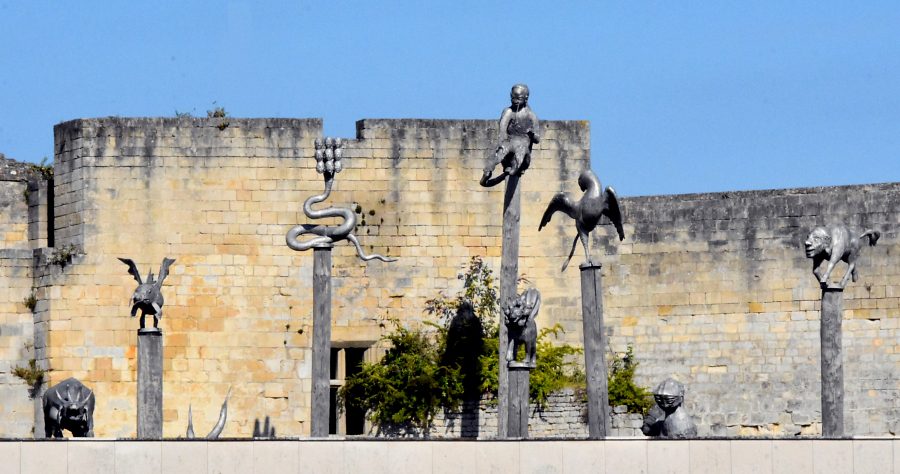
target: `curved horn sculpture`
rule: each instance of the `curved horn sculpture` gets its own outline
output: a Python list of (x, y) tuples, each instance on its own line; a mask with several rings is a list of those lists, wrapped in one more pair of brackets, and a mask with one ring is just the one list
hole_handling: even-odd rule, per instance
[[(335, 139), (329, 137), (323, 141), (320, 137), (315, 140), (315, 155), (317, 172), (324, 175), (325, 188), (323, 193), (309, 197), (304, 203), (303, 208), (305, 215), (311, 219), (320, 219), (330, 217), (338, 217), (344, 220), (342, 224), (332, 227), (322, 225), (302, 224), (292, 227), (286, 235), (286, 243), (292, 250), (303, 251), (319, 246), (327, 246), (342, 240), (349, 240), (355, 247), (359, 258), (365, 261), (376, 259), (385, 262), (391, 262), (397, 259), (376, 254), (366, 255), (363, 250), (356, 236), (352, 233), (355, 229), (357, 221), (355, 213), (350, 209), (334, 207), (327, 207), (319, 210), (313, 209), (312, 205), (325, 201), (330, 195), (333, 186), (334, 176), (342, 170), (342, 142), (340, 138)], [(304, 241), (298, 240), (299, 236), (310, 234), (316, 236)]]

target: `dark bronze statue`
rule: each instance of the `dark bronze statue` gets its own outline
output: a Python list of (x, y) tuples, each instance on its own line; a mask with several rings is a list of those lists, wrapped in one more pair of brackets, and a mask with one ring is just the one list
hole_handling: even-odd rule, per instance
[[(507, 363), (510, 367), (517, 365), (532, 368), (536, 367), (536, 348), (537, 330), (535, 320), (541, 306), (541, 294), (536, 288), (530, 288), (503, 306), (504, 322), (508, 329), (508, 347), (506, 357)], [(516, 362), (515, 356), (520, 346), (524, 346), (526, 354), (525, 359), (522, 363)]]
[(653, 390), (654, 398), (656, 403), (645, 417), (641, 430), (647, 436), (666, 438), (691, 438), (697, 436), (697, 429), (689, 415), (682, 406), (685, 392), (684, 385), (674, 379), (668, 378), (662, 382)]
[[(499, 142), (490, 161), (484, 170), (480, 183), (484, 187), (493, 186), (503, 181), (507, 175), (521, 175), (530, 165), (533, 144), (539, 143), (541, 135), (540, 125), (537, 117), (528, 105), (529, 89), (525, 84), (517, 84), (512, 87), (510, 95), (511, 105), (503, 110), (499, 123)], [(496, 177), (492, 179), (493, 170), (498, 164), (502, 165), (502, 173)]]
[[(286, 239), (287, 244), (292, 250), (305, 251), (317, 246), (329, 245), (342, 240), (348, 240), (355, 246), (359, 258), (365, 261), (376, 259), (386, 262), (391, 262), (397, 260), (377, 254), (365, 255), (356, 236), (352, 233), (356, 226), (357, 220), (355, 213), (351, 209), (333, 207), (329, 207), (319, 210), (312, 209), (312, 205), (325, 201), (330, 195), (333, 186), (334, 176), (342, 170), (342, 142), (340, 138), (334, 139), (329, 137), (323, 141), (320, 137), (315, 140), (315, 155), (317, 172), (324, 175), (325, 189), (323, 193), (308, 198), (304, 203), (303, 208), (305, 215), (311, 219), (319, 219), (331, 217), (343, 218), (343, 223), (334, 227), (321, 225), (303, 224), (292, 227), (287, 234)], [(304, 242), (299, 241), (298, 237), (305, 234), (312, 234), (316, 236)]]
[[(227, 418), (227, 402), (232, 388), (229, 388), (220, 410), (219, 418), (213, 428), (206, 437), (206, 439), (218, 439), (218, 438), (224, 429)], [(193, 427), (192, 418), (192, 408), (189, 404), (188, 423), (186, 431), (186, 438), (193, 439), (196, 437)]]
[(616, 228), (620, 240), (624, 240), (624, 235), (622, 215), (615, 191), (612, 187), (608, 187), (603, 192), (600, 181), (592, 171), (589, 169), (582, 172), (578, 179), (579, 188), (584, 192), (582, 199), (577, 202), (573, 202), (566, 193), (559, 193), (553, 197), (544, 213), (539, 226), (539, 230), (549, 223), (554, 213), (561, 211), (575, 220), (577, 234), (572, 244), (571, 250), (562, 268), (563, 272), (566, 268), (574, 253), (577, 242), (580, 238), (584, 248), (587, 263), (592, 263), (589, 251), (589, 235), (599, 223), (602, 216), (606, 216)]
[[(848, 264), (848, 268), (839, 284), (839, 288), (844, 288), (852, 276), (852, 281), (857, 281), (856, 262), (859, 256), (861, 244), (860, 240), (867, 237), (869, 246), (875, 246), (881, 234), (877, 231), (868, 229), (858, 236), (850, 231), (848, 227), (841, 225), (831, 225), (824, 227), (817, 227), (811, 231), (805, 242), (806, 257), (813, 259), (813, 272), (822, 288), (826, 288), (831, 274), (838, 262), (843, 261)], [(819, 268), (824, 261), (829, 262), (824, 272)]]
[(146, 282), (142, 281), (139, 271), (133, 260), (122, 258), (118, 259), (129, 266), (129, 272), (137, 282), (138, 286), (134, 292), (132, 299), (131, 317), (135, 317), (139, 309), (141, 311), (140, 324), (140, 329), (145, 329), (145, 317), (148, 313), (153, 316), (154, 320), (153, 328), (158, 330), (158, 322), (162, 317), (162, 308), (164, 300), (161, 290), (164, 279), (168, 276), (170, 265), (175, 262), (175, 259), (164, 258), (161, 265), (158, 278), (155, 280), (152, 271), (148, 272)]
[(42, 402), (44, 417), (45, 436), (49, 438), (54, 437), (59, 438), (63, 437), (62, 429), (69, 430), (74, 437), (93, 437), (93, 413), (95, 405), (95, 398), (92, 391), (75, 378), (69, 378), (50, 388), (43, 396)]

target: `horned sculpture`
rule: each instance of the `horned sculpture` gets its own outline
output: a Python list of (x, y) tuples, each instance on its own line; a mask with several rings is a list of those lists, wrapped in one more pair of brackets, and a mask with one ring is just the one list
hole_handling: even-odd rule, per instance
[(93, 437), (93, 413), (95, 405), (95, 398), (92, 391), (75, 378), (69, 378), (49, 388), (42, 398), (42, 404), (44, 416), (45, 437), (63, 438), (63, 430), (69, 430), (74, 437)]
[(133, 276), (138, 285), (132, 296), (132, 301), (131, 318), (135, 317), (138, 310), (141, 310), (140, 325), (140, 329), (145, 329), (145, 317), (148, 313), (153, 316), (154, 320), (153, 328), (158, 330), (158, 322), (162, 317), (162, 307), (164, 303), (164, 299), (161, 290), (163, 282), (168, 275), (171, 264), (175, 262), (175, 259), (164, 258), (161, 265), (158, 278), (155, 279), (152, 270), (148, 272), (146, 281), (143, 281), (136, 265), (132, 259), (118, 258), (121, 261), (129, 266), (129, 274)]

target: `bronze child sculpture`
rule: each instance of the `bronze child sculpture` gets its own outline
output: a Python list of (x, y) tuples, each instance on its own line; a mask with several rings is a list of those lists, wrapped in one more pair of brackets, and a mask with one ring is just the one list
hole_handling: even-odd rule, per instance
[[(502, 181), (508, 175), (521, 175), (530, 165), (532, 146), (540, 141), (540, 125), (537, 117), (527, 103), (529, 96), (529, 88), (523, 84), (517, 84), (512, 87), (510, 95), (511, 105), (503, 110), (499, 124), (499, 143), (492, 158), (485, 168), (480, 182), (482, 186), (492, 186)], [(491, 179), (493, 171), (497, 164), (502, 164), (503, 170), (498, 177)]]
[(129, 272), (134, 278), (138, 282), (138, 286), (134, 292), (132, 299), (131, 317), (135, 317), (138, 310), (141, 310), (140, 325), (140, 329), (145, 329), (145, 317), (148, 313), (153, 316), (154, 320), (153, 328), (158, 330), (158, 322), (162, 317), (162, 308), (164, 301), (161, 290), (162, 283), (168, 274), (170, 265), (175, 262), (175, 259), (164, 258), (160, 268), (158, 279), (154, 279), (152, 271), (148, 272), (147, 278), (147, 282), (142, 281), (139, 271), (133, 260), (122, 258), (118, 259), (129, 266)]

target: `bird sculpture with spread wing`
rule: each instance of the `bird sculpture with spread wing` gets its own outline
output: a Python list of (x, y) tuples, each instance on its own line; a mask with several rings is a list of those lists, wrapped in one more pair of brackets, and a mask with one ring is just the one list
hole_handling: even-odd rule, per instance
[(562, 268), (562, 272), (566, 269), (574, 253), (577, 241), (580, 239), (584, 247), (587, 263), (592, 263), (589, 251), (589, 235), (599, 223), (602, 216), (606, 216), (615, 227), (620, 240), (624, 240), (624, 233), (622, 221), (622, 215), (615, 191), (612, 187), (608, 187), (603, 191), (599, 178), (589, 169), (582, 172), (578, 179), (579, 188), (584, 192), (583, 197), (575, 203), (566, 193), (559, 193), (553, 197), (544, 213), (540, 223), (539, 230), (546, 226), (557, 211), (561, 211), (575, 220), (577, 234), (572, 244), (571, 250)]

